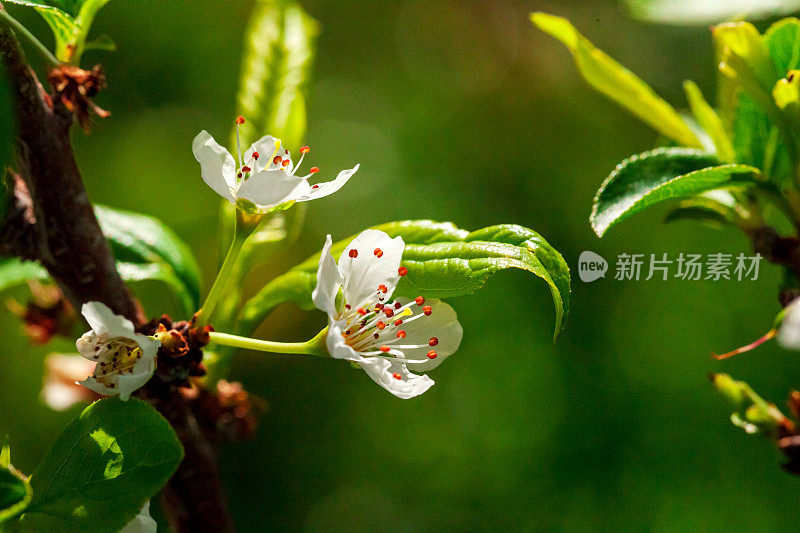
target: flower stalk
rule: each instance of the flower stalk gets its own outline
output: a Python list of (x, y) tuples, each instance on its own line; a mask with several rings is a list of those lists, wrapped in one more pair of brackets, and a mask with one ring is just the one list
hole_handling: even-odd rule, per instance
[(213, 314), (233, 276), (234, 271), (244, 244), (257, 227), (262, 217), (258, 215), (248, 215), (237, 210), (234, 226), (234, 233), (232, 241), (222, 265), (212, 286), (201, 308), (197, 314), (197, 322), (200, 327), (209, 323)]
[(306, 342), (292, 343), (286, 343), (256, 339), (219, 332), (210, 332), (209, 335), (211, 342), (221, 345), (244, 349), (274, 353), (289, 354), (300, 354), (324, 357), (328, 355), (325, 343), (328, 331), (327, 326), (314, 337)]

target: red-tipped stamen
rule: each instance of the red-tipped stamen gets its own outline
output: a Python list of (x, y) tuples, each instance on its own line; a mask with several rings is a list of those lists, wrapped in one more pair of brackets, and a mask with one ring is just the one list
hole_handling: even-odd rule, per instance
[(382, 330), (386, 327), (386, 323), (385, 323), (382, 321), (378, 321), (376, 325), (377, 329)]
[(415, 298), (415, 302), (418, 306), (422, 306), (425, 302), (425, 299), (421, 296), (419, 296)]
[(300, 153), (303, 154), (310, 152), (310, 150), (309, 146), (304, 146), (300, 148)]
[(308, 171), (312, 174), (319, 172), (321, 170), (318, 167), (314, 166)]
[(245, 120), (243, 116), (237, 116), (236, 121), (235, 121), (237, 125), (241, 125), (245, 123)]
[(380, 248), (376, 248), (373, 252), (376, 257), (380, 258), (383, 256), (383, 252)]
[(394, 373), (393, 372), (392, 377), (397, 380), (401, 380), (401, 375), (398, 373)]
[(252, 155), (253, 159), (257, 160), (260, 156), (260, 154), (256, 151), (254, 151)]
[(432, 309), (430, 306), (427, 306), (423, 307), (423, 312), (425, 316), (430, 316), (432, 313)]
[(242, 172), (247, 173), (251, 172), (253, 170), (250, 167), (245, 165), (245, 166), (242, 167)]
[(397, 332), (397, 338), (405, 338), (406, 336), (406, 332), (403, 330), (401, 330)]
[(431, 350), (427, 353), (427, 357), (430, 359), (435, 359), (438, 355), (435, 350)]
[(715, 359), (720, 360), (726, 359), (735, 355), (746, 352), (756, 348), (762, 344), (770, 340), (775, 337), (777, 333), (777, 329), (772, 329), (755, 341), (749, 344), (736, 349), (727, 353), (719, 354), (712, 353), (712, 357)]
[(433, 347), (437, 345), (438, 345), (439, 342), (437, 337), (431, 337), (428, 343), (429, 345), (429, 346)]
[(401, 267), (398, 269), (398, 273), (400, 277), (405, 276), (408, 272), (407, 268), (403, 267)]
[(272, 161), (274, 165), (280, 165), (282, 161), (282, 160), (281, 156), (275, 156)]
[(380, 346), (379, 350), (384, 353), (388, 353), (391, 349), (390, 346), (385, 345), (381, 345), (383, 346)]
[(350, 258), (356, 258), (358, 255), (358, 251), (355, 249), (350, 249), (348, 254)]
[(382, 284), (380, 286), (379, 284), (378, 290), (379, 292), (386, 293), (388, 292), (388, 288), (386, 285)]

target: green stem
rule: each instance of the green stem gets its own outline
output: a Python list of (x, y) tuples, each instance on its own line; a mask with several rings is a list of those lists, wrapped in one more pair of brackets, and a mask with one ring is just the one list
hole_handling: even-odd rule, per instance
[(256, 339), (218, 332), (210, 332), (210, 341), (216, 344), (251, 350), (275, 353), (290, 354), (303, 354), (319, 356), (327, 356), (327, 351), (325, 347), (325, 339), (327, 335), (327, 327), (313, 338), (305, 342), (295, 343), (285, 343)]
[(60, 63), (54, 55), (28, 30), (24, 26), (5, 11), (1, 4), (0, 6), (0, 22), (4, 23), (12, 28), (16, 32), (27, 39), (48, 63), (50, 67), (57, 67)]
[(232, 274), (234, 270), (244, 243), (254, 230), (256, 225), (245, 223), (239, 211), (237, 210), (234, 228), (234, 236), (223, 263), (211, 288), (202, 306), (197, 315), (197, 323), (201, 326), (208, 324), (228, 285), (233, 277)]

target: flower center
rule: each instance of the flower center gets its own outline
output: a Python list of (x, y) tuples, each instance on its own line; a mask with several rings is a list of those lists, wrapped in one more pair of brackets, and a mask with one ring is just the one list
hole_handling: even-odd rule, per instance
[(117, 374), (133, 373), (133, 368), (142, 356), (142, 350), (134, 340), (120, 337), (110, 339), (104, 336), (97, 339), (92, 358), (98, 362), (93, 373), (95, 379), (113, 389), (115, 385), (110, 378)]
[[(236, 138), (239, 166), (236, 171), (236, 175), (239, 182), (243, 181), (249, 178), (259, 159), (264, 158), (268, 161), (264, 169), (266, 171), (282, 170), (288, 174), (294, 176), (302, 163), (305, 156), (311, 149), (307, 146), (303, 146), (300, 150), (301, 156), (299, 161), (293, 166), (289, 151), (282, 148), (280, 140), (275, 141), (274, 149), (271, 154), (264, 154), (254, 151), (246, 161), (243, 162), (240, 139), (240, 126), (246, 122), (242, 116), (238, 116), (236, 120)], [(321, 169), (315, 166), (310, 168), (309, 173), (302, 179), (307, 179)], [(318, 188), (318, 185), (313, 185), (313, 189)]]
[[(424, 344), (404, 344), (408, 326), (412, 322), (432, 316), (432, 307), (425, 305), (425, 299), (421, 296), (405, 304), (398, 301), (386, 302), (387, 284), (381, 284), (362, 301), (351, 304), (345, 298), (337, 319), (345, 321), (346, 325), (342, 333), (346, 344), (362, 355), (389, 358), (411, 364), (420, 364), (436, 358), (438, 354), (432, 348), (427, 354), (426, 358), (421, 360), (406, 359), (403, 350), (434, 347), (439, 344), (438, 337), (432, 337)], [(352, 259), (358, 257), (358, 250), (352, 248), (347, 255)], [(382, 250), (376, 248), (373, 253), (378, 261), (384, 254)], [(408, 272), (403, 266), (397, 272), (402, 276)], [(345, 282), (345, 293), (350, 279)]]

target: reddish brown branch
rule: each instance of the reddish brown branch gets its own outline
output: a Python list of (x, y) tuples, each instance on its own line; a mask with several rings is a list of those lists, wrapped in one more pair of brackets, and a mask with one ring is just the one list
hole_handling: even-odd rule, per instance
[[(18, 127), (18, 137), (14, 195), (17, 199), (0, 231), (0, 253), (38, 261), (44, 266), (76, 307), (87, 301), (100, 301), (140, 325), (145, 321), (140, 308), (128, 291), (116, 269), (114, 260), (100, 228), (85, 190), (69, 139), (69, 131), (75, 117), (61, 98), (52, 99), (44, 90), (27, 63), (14, 34), (8, 29), (0, 28), (0, 56), (10, 82)], [(221, 490), (214, 445), (202, 431), (189, 400), (170, 387), (148, 397), (172, 425), (184, 446), (185, 458), (165, 489), (168, 515), (175, 531), (230, 531), (232, 526)]]
[[(16, 228), (31, 239), (19, 248), (19, 239), (8, 239), (1, 244), (4, 252), (39, 261), (50, 273), (77, 308), (85, 301), (102, 301), (116, 312), (138, 322), (142, 321), (143, 317), (135, 301), (129, 294), (115, 267), (115, 263), (100, 228), (85, 190), (69, 139), (69, 131), (74, 116), (60, 104), (51, 107), (47, 97), (25, 60), (14, 35), (10, 30), (0, 29), (0, 54), (7, 73), (15, 102), (18, 138), (17, 172), (25, 182), (33, 204), (34, 227)], [(15, 228), (5, 228), (4, 234), (12, 236)]]

